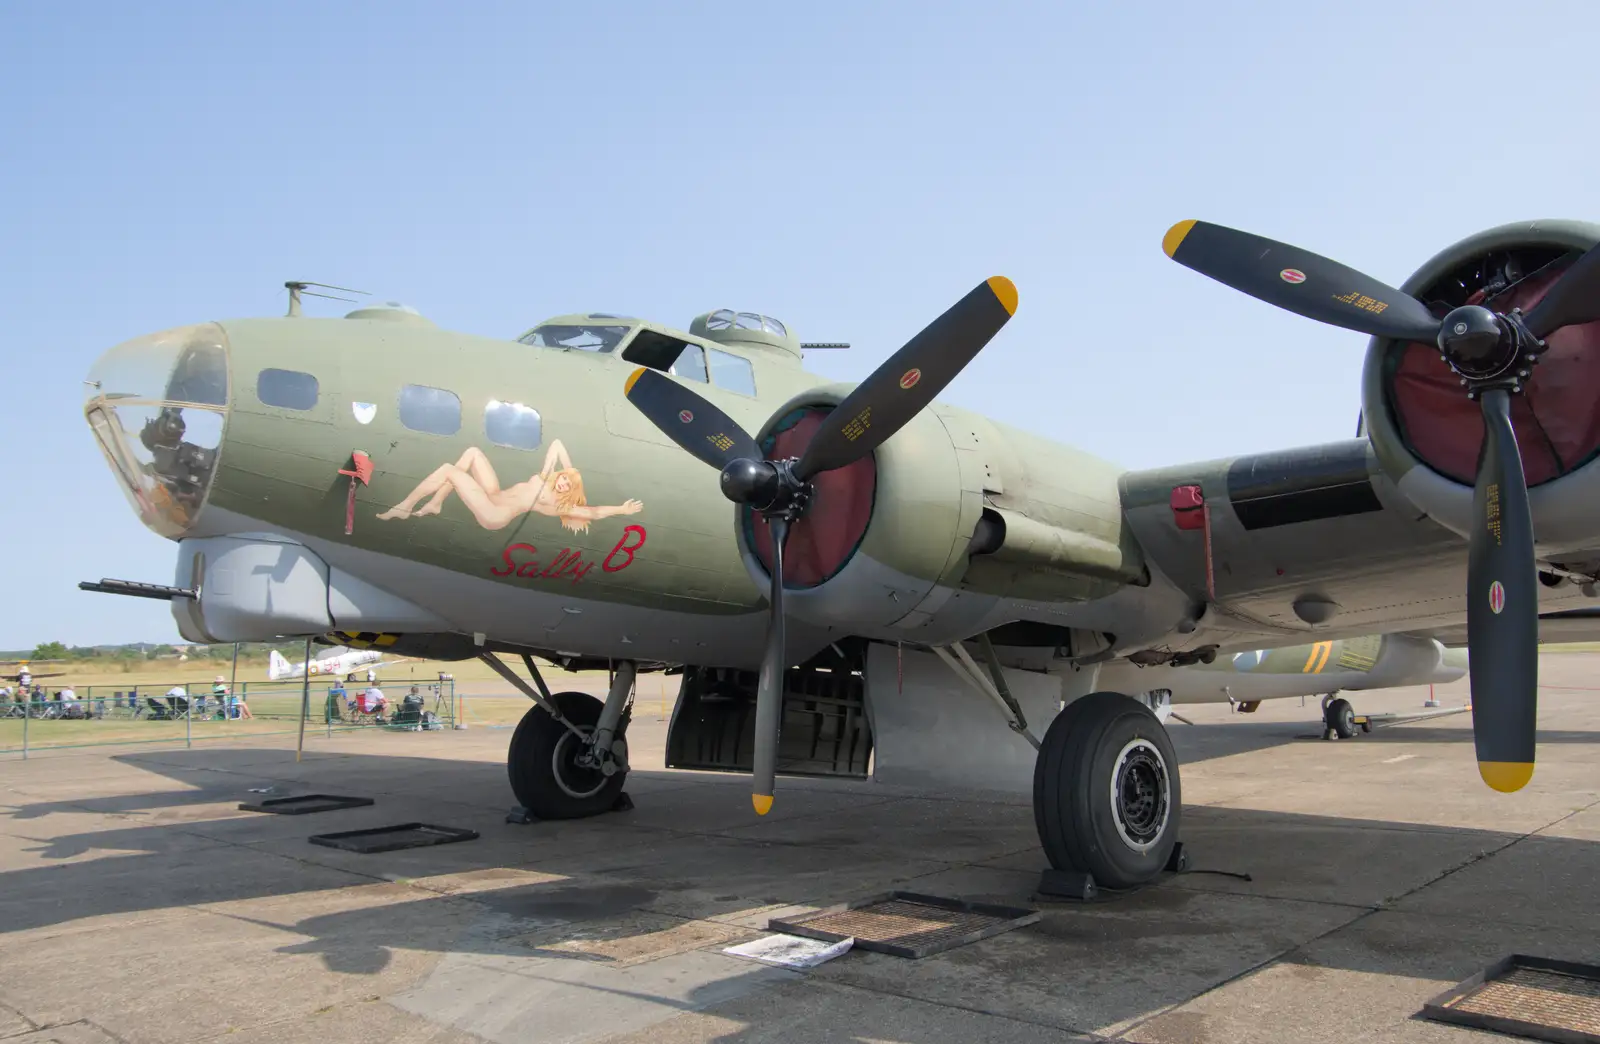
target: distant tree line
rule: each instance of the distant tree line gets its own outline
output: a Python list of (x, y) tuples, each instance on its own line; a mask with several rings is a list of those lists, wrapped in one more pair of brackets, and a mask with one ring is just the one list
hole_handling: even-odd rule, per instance
[[(56, 660), (82, 662), (95, 661), (109, 666), (130, 665), (143, 661), (177, 658), (180, 654), (195, 659), (232, 662), (235, 646), (231, 644), (177, 646), (153, 643), (132, 643), (120, 645), (70, 646), (60, 641), (42, 642), (30, 650), (0, 651), (0, 659)], [(304, 643), (239, 643), (239, 662), (264, 662), (274, 649), (293, 660), (304, 656)]]

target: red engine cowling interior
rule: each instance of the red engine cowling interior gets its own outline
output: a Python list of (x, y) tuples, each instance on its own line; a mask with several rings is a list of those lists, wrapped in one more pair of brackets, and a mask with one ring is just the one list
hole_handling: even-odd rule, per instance
[[(1560, 329), (1547, 337), (1548, 347), (1525, 384), (1525, 393), (1512, 399), (1512, 417), (1529, 487), (1554, 480), (1587, 463), (1600, 452), (1600, 322)], [(1443, 361), (1435, 344), (1409, 343), (1388, 354), (1386, 384), (1391, 409), (1407, 448), (1434, 471), (1467, 485), (1474, 484), (1484, 427), (1479, 405), (1468, 399), (1457, 375)], [(1531, 308), (1578, 255), (1552, 248), (1531, 248), (1525, 252), (1512, 251), (1464, 265), (1418, 295), (1439, 317), (1459, 304), (1482, 304), (1498, 312)]]
[[(874, 505), (877, 472), (873, 453), (853, 464), (817, 475), (813, 480), (813, 498), (805, 514), (792, 525), (785, 549), (785, 589), (817, 587), (838, 573), (851, 558), (864, 538)], [(830, 410), (822, 408), (798, 409), (783, 417), (760, 446), (768, 459), (779, 460), (799, 457)], [(772, 548), (770, 529), (766, 519), (745, 508), (743, 518), (747, 541), (762, 564), (770, 573)]]

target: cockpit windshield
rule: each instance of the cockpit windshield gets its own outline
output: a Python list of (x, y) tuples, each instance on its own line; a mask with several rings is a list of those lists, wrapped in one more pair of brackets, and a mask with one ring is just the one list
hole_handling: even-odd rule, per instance
[(517, 340), (521, 343), (537, 347), (558, 348), (603, 353), (613, 352), (633, 328), (625, 325), (547, 324), (538, 327)]

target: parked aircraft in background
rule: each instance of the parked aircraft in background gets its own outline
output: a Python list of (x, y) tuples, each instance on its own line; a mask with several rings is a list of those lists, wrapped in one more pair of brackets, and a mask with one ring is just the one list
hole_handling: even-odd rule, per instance
[(1322, 697), (1324, 725), (1342, 737), (1352, 735), (1355, 713), (1351, 703), (1337, 694), (1411, 686), (1442, 685), (1457, 681), (1468, 673), (1468, 652), (1462, 648), (1446, 648), (1433, 638), (1400, 633), (1331, 640), (1272, 649), (1247, 650), (1216, 658), (1213, 662), (1181, 667), (1158, 665), (1139, 667), (1123, 661), (1102, 668), (1099, 684), (1115, 691), (1137, 693), (1164, 719), (1166, 706), (1227, 702), (1246, 714), (1254, 711), (1263, 700), (1311, 696)]
[[(382, 652), (377, 650), (358, 650), (340, 646), (334, 648), (325, 654), (313, 656), (309, 663), (309, 673), (313, 676), (323, 675), (341, 677), (362, 669), (373, 670), (385, 665), (400, 662), (399, 659), (384, 661)], [(273, 681), (302, 678), (308, 667), (306, 660), (290, 661), (276, 650), (272, 650), (269, 655), (268, 678)]]
[(35, 671), (32, 665), (36, 663), (56, 664), (61, 661), (47, 660), (20, 660), (16, 661), (2, 661), (7, 668), (1, 677), (4, 681), (26, 686), (33, 684), (38, 679), (63, 676), (69, 672), (60, 670), (41, 672)]

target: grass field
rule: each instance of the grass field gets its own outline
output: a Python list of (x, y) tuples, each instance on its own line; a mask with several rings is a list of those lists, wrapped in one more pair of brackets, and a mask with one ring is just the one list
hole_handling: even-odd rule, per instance
[[(379, 681), (394, 704), (412, 684), (425, 686), (436, 681), (441, 671), (454, 677), (456, 698), (454, 711), (468, 728), (506, 728), (516, 725), (531, 703), (481, 662), (412, 660), (379, 668)], [(192, 742), (297, 733), (301, 694), (299, 681), (269, 682), (265, 663), (240, 664), (238, 678), (255, 718), (251, 720), (193, 720), (187, 729)], [(216, 674), (231, 675), (231, 664), (226, 661), (161, 661), (142, 662), (136, 671), (107, 670), (91, 662), (60, 677), (42, 680), (52, 691), (71, 683), (80, 697), (109, 697), (112, 692), (132, 690), (158, 695), (174, 685), (189, 685), (195, 693), (208, 692)], [(185, 721), (130, 720), (126, 709), (97, 720), (29, 720), (28, 746), (38, 748), (141, 743), (183, 743), (186, 735)], [(635, 717), (664, 720), (671, 712), (679, 681), (656, 674), (641, 677), (635, 703)], [(568, 673), (541, 662), (542, 673), (553, 690), (581, 690), (603, 697), (608, 682), (605, 672)], [(330, 678), (312, 678), (308, 737), (327, 734), (323, 711)], [(0, 719), (0, 752), (18, 752), (23, 744), (23, 721), (19, 718)], [(1543, 646), (1546, 652), (1600, 652), (1600, 642)], [(430, 710), (434, 707), (433, 694), (424, 689)], [(440, 716), (454, 724), (445, 707)], [(335, 725), (335, 729), (370, 726)]]
[[(114, 689), (177, 684), (210, 685), (215, 676), (232, 677), (232, 665), (230, 660), (163, 660), (137, 662), (134, 670), (126, 671), (109, 660), (85, 661), (81, 664), (38, 664), (38, 675), (65, 672), (55, 677), (38, 677), (39, 682), (54, 690), (69, 684), (75, 686), (108, 686)], [(380, 680), (386, 684), (419, 683), (435, 680), (440, 672), (451, 674), (457, 682), (490, 682), (502, 689), (506, 684), (489, 668), (478, 660), (453, 662), (425, 660), (406, 660), (378, 668)], [(240, 662), (237, 680), (254, 685), (268, 682), (266, 661), (249, 663)], [(541, 670), (566, 678), (581, 677), (594, 671), (572, 676), (541, 662)]]
[[(254, 718), (226, 720), (196, 715), (190, 722), (150, 720), (143, 696), (161, 697), (173, 685), (186, 685), (195, 694), (208, 693), (218, 671), (213, 663), (164, 660), (141, 665), (135, 672), (79, 670), (42, 681), (52, 692), (71, 684), (80, 700), (103, 703), (105, 717), (85, 720), (29, 720), (26, 724), (28, 749), (148, 743), (169, 744), (297, 733), (303, 689), (299, 681), (268, 681), (265, 664), (240, 665), (238, 680)], [(412, 684), (421, 686), (428, 710), (436, 710), (448, 726), (458, 719), (469, 728), (514, 727), (531, 704), (481, 662), (409, 661), (379, 669), (379, 681), (393, 705), (398, 703)], [(635, 715), (665, 719), (677, 694), (678, 679), (651, 675), (640, 680)], [(567, 672), (541, 663), (548, 684), (555, 690), (580, 690), (604, 697), (608, 680), (605, 672)], [(324, 710), (332, 678), (312, 678), (307, 739), (328, 733)], [(23, 748), (24, 722), (20, 717), (0, 719), (0, 752), (17, 752)], [(454, 676), (454, 706), (448, 686), (441, 704), (430, 687), (441, 671)], [(145, 710), (137, 720), (115, 694), (137, 690)], [(369, 724), (335, 723), (334, 730), (373, 727)], [(229, 677), (231, 664), (224, 664), (223, 677)]]

